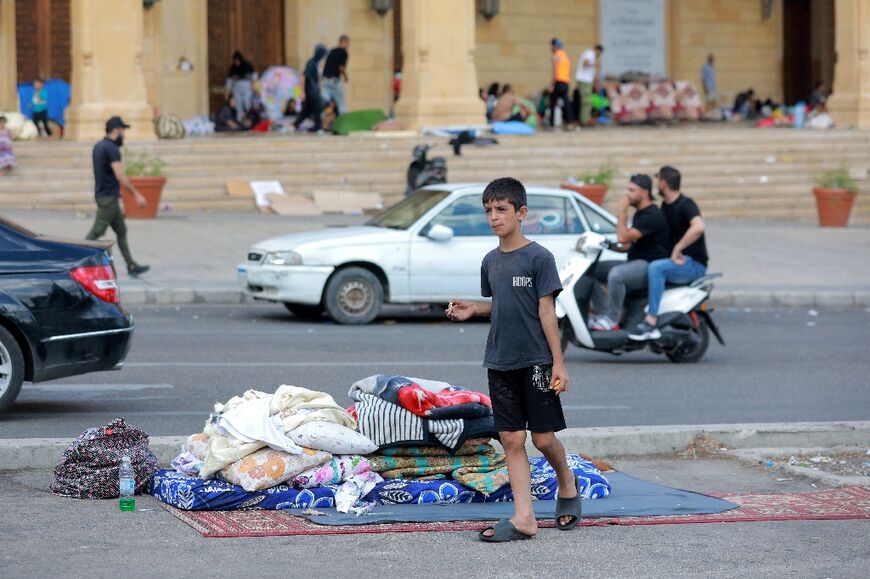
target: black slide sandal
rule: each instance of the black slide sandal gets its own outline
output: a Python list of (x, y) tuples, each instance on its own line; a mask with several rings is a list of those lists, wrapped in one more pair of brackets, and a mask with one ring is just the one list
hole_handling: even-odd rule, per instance
[[(580, 494), (580, 485), (579, 480), (575, 476), (575, 480), (577, 491), (577, 496), (573, 498), (567, 499), (557, 498), (555, 513), (555, 519), (556, 527), (560, 530), (565, 531), (573, 529), (579, 522), (582, 515), (582, 500)], [(573, 517), (568, 523), (562, 524), (559, 521), (564, 517)]]
[[(513, 523), (508, 519), (500, 519), (494, 527), (489, 527), (478, 534), (481, 541), (498, 543), (503, 542), (532, 539), (534, 535), (528, 535), (517, 530)], [(493, 530), (494, 534), (490, 536), (484, 535), (488, 530)]]

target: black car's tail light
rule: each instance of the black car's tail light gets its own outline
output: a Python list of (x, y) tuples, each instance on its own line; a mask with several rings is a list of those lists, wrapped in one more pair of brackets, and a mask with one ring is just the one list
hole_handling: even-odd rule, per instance
[(120, 303), (120, 295), (118, 285), (113, 270), (111, 266), (85, 266), (73, 269), (70, 273), (71, 277), (90, 293), (103, 301), (116, 304)]

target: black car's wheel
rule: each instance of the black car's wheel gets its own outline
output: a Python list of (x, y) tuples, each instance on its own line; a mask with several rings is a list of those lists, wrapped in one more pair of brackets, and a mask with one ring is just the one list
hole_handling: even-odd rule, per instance
[(25, 364), (23, 354), (17, 342), (10, 332), (4, 328), (0, 326), (0, 412), (6, 411), (18, 396), (24, 378)]
[(671, 361), (677, 363), (694, 363), (699, 361), (704, 355), (708, 349), (710, 338), (709, 330), (705, 321), (701, 319), (697, 328), (693, 327), (687, 340), (673, 351), (666, 354)]
[(296, 316), (302, 318), (317, 318), (323, 313), (324, 309), (322, 305), (313, 305), (284, 302), (284, 306), (292, 313)]
[(341, 324), (356, 325), (367, 324), (376, 318), (380, 311), (383, 303), (384, 293), (383, 287), (380, 281), (372, 272), (360, 267), (348, 267), (340, 270), (331, 277), (326, 287), (324, 300), (327, 312), (332, 319)]

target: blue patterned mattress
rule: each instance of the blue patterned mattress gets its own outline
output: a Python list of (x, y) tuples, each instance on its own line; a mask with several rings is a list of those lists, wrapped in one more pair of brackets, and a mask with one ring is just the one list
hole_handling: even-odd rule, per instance
[[(283, 485), (260, 491), (248, 492), (238, 486), (222, 481), (201, 479), (184, 475), (173, 470), (162, 469), (153, 475), (149, 493), (164, 503), (185, 510), (231, 510), (251, 508), (264, 509), (330, 508), (335, 506), (334, 497), (339, 485), (326, 486), (309, 489), (297, 489)], [(453, 480), (431, 480), (427, 481), (390, 479), (376, 486), (363, 500), (380, 504), (393, 504), (482, 503), (512, 501), (511, 487), (507, 485), (488, 495), (477, 492)], [(573, 454), (568, 454), (569, 465), (580, 480), (582, 496), (587, 499), (602, 498), (610, 493), (611, 487), (608, 481), (593, 464)], [(555, 500), (557, 487), (555, 472), (543, 457), (530, 458), (532, 495), (535, 500)]]

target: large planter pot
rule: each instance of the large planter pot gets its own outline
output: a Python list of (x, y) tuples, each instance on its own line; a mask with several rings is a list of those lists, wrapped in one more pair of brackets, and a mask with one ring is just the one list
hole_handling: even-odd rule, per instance
[(608, 186), (595, 184), (583, 185), (568, 183), (562, 183), (561, 188), (574, 191), (582, 195), (597, 205), (602, 206), (603, 204), (604, 198), (608, 190)]
[(152, 219), (156, 218), (160, 203), (163, 188), (167, 180), (165, 176), (154, 177), (132, 176), (128, 177), (131, 182), (139, 191), (146, 200), (146, 206), (143, 208), (139, 207), (131, 193), (123, 186), (121, 186), (121, 194), (124, 204), (125, 216), (130, 219)]
[(816, 187), (812, 189), (815, 196), (819, 219), (819, 225), (823, 227), (843, 227), (847, 226), (856, 194), (845, 189), (833, 189), (820, 187)]

